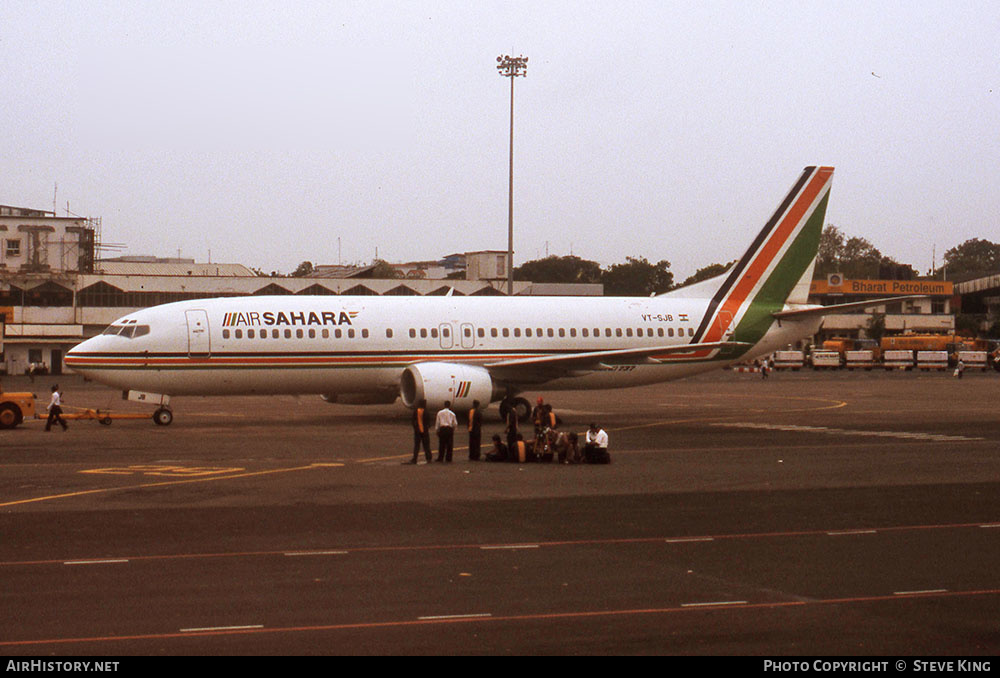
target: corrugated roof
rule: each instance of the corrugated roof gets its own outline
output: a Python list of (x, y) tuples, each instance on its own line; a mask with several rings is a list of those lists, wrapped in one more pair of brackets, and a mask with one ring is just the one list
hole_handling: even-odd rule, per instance
[(216, 277), (256, 277), (255, 273), (249, 268), (241, 264), (180, 263), (144, 262), (100, 261), (95, 264), (96, 270), (109, 275), (180, 276), (203, 277), (207, 276)]

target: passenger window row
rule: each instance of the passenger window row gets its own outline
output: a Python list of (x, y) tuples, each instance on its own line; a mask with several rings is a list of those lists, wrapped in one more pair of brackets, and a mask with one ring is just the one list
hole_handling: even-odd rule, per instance
[[(584, 338), (615, 337), (694, 337), (694, 328), (679, 328), (675, 331), (674, 327), (642, 328), (600, 328), (508, 328), (477, 328), (476, 333), (479, 338), (486, 338), (487, 332), (491, 338), (527, 337), (546, 338), (575, 338), (579, 336)], [(409, 338), (438, 338), (439, 334), (438, 328), (409, 328)], [(470, 325), (462, 328), (465, 338), (472, 338), (472, 329)], [(440, 329), (442, 337), (449, 338), (449, 330), (447, 326)], [(392, 338), (392, 330), (386, 330), (386, 336)]]
[(322, 329), (318, 331), (314, 328), (307, 329), (299, 328), (294, 329), (286, 328), (281, 330), (277, 329), (237, 329), (233, 330), (227, 329), (222, 329), (222, 338), (227, 339), (231, 338), (240, 339), (277, 339), (282, 338), (289, 339), (293, 338), (300, 339), (308, 338), (313, 339), (319, 337), (327, 340), (332, 337), (336, 339), (345, 338), (352, 339), (357, 337), (364, 338), (369, 338), (369, 329), (363, 329), (356, 331), (353, 327), (346, 330), (338, 328), (333, 330), (327, 329)]
[[(694, 337), (694, 328), (670, 328), (602, 328), (535, 328), (506, 328), (489, 328), (488, 333), (491, 338), (527, 337), (558, 338), (643, 337)], [(369, 329), (320, 329), (289, 328), (281, 329), (226, 329), (221, 330), (223, 339), (264, 339), (293, 338), (352, 339), (358, 337), (368, 339)], [(450, 338), (451, 329), (445, 326), (440, 328), (410, 328), (408, 332), (409, 338)], [(136, 336), (149, 333), (149, 326), (111, 326), (103, 333), (133, 336), (129, 331), (134, 330)], [(479, 338), (487, 338), (486, 328), (477, 328), (476, 333)], [(466, 338), (472, 338), (472, 327), (464, 327), (463, 331)], [(393, 329), (386, 329), (386, 338), (393, 338)]]

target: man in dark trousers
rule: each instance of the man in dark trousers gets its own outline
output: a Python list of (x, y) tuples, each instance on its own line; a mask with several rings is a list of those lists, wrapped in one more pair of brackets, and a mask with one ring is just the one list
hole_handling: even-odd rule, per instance
[(430, 437), (429, 433), (430, 421), (430, 414), (427, 409), (425, 400), (420, 400), (413, 412), (412, 417), (412, 423), (414, 438), (412, 464), (417, 464), (420, 447), (423, 446), (426, 461), (430, 464), (432, 457), (430, 446)]
[(518, 417), (516, 408), (513, 399), (507, 398), (505, 401), (507, 405), (505, 419), (505, 431), (507, 442), (508, 456), (508, 460), (512, 461), (516, 461), (516, 456), (515, 452), (517, 443), (518, 429)]
[(474, 399), (472, 408), (469, 412), (469, 421), (468, 425), (469, 439), (469, 461), (476, 461), (480, 460), (481, 450), (482, 420), (482, 414), (480, 410), (480, 401)]
[(443, 407), (438, 413), (435, 426), (439, 440), (439, 454), (437, 460), (439, 462), (452, 462), (453, 455), (454, 433), (457, 426), (457, 419), (454, 413), (450, 408), (450, 401), (445, 401)]
[(48, 408), (48, 416), (45, 428), (45, 431), (50, 431), (53, 423), (59, 423), (64, 431), (68, 428), (65, 421), (62, 417), (61, 401), (62, 395), (58, 389), (58, 385), (51, 386), (51, 399)]

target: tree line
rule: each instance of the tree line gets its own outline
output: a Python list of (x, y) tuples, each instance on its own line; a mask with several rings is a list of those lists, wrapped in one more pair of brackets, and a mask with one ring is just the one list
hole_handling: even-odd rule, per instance
[[(906, 280), (922, 277), (911, 265), (901, 263), (883, 254), (866, 239), (859, 237), (847, 237), (837, 226), (827, 225), (821, 235), (814, 278), (821, 278), (833, 273), (843, 274), (846, 278), (861, 279), (887, 279)], [(1000, 271), (1000, 244), (976, 238), (968, 240), (945, 251), (941, 266), (927, 272), (927, 277), (938, 279), (972, 276)]]

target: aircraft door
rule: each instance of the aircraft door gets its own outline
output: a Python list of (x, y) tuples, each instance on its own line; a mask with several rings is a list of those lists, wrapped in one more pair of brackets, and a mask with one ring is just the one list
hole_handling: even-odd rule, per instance
[(462, 348), (470, 349), (475, 347), (475, 331), (474, 326), (470, 323), (462, 323), (460, 329), (461, 336), (460, 336)]
[(203, 310), (189, 310), (185, 312), (188, 332), (188, 353), (190, 357), (198, 356), (207, 357), (210, 353), (210, 339), (209, 326), (207, 312)]
[(439, 341), (442, 349), (451, 349), (454, 344), (454, 339), (452, 335), (452, 326), (447, 323), (441, 323), (439, 326)]

